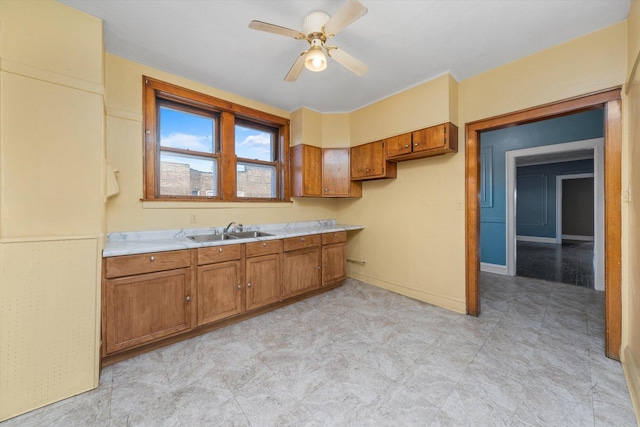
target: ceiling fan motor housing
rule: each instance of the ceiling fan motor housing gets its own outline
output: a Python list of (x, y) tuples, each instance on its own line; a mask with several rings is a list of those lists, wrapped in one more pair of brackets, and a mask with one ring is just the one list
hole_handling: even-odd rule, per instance
[(328, 20), (329, 20), (330, 16), (323, 12), (317, 11), (309, 14), (304, 18), (303, 25), (303, 30), (305, 34), (322, 33), (322, 28)]

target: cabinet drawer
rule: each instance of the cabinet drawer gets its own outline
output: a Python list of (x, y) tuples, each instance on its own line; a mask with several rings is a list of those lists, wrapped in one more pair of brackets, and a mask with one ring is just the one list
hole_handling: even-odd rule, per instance
[(134, 255), (130, 255), (106, 258), (106, 277), (110, 278), (135, 275), (146, 273), (176, 269), (190, 266), (191, 256), (189, 250), (181, 250), (179, 251), (160, 252)]
[(198, 265), (208, 264), (240, 259), (241, 257), (241, 247), (240, 243), (235, 245), (229, 245), (210, 247), (202, 248), (198, 248)]
[(321, 235), (317, 234), (312, 235), (308, 235), (299, 237), (284, 239), (283, 244), (284, 250), (285, 252), (317, 246), (321, 245)]
[(246, 244), (245, 252), (247, 257), (257, 256), (262, 255), (273, 254), (281, 252), (283, 245), (282, 240), (267, 240), (269, 241), (252, 242)]
[(322, 236), (322, 244), (324, 245), (336, 243), (345, 242), (346, 240), (346, 235), (347, 235), (346, 231), (341, 231), (339, 232), (323, 233)]

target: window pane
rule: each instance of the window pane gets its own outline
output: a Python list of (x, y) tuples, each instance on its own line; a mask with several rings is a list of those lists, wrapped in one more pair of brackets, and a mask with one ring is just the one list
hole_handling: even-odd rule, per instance
[(277, 185), (276, 182), (276, 168), (272, 166), (244, 163), (237, 163), (237, 197), (256, 198), (275, 198)]
[(164, 147), (169, 147), (208, 153), (213, 153), (215, 145), (214, 137), (215, 133), (215, 119), (211, 117), (199, 115), (162, 106), (160, 108), (160, 145)]
[(202, 158), (163, 152), (160, 161), (160, 194), (164, 196), (194, 196), (213, 197), (217, 196), (217, 159)]
[(235, 152), (238, 158), (252, 159), (266, 161), (275, 161), (274, 156), (274, 132), (254, 128), (240, 125), (235, 125)]

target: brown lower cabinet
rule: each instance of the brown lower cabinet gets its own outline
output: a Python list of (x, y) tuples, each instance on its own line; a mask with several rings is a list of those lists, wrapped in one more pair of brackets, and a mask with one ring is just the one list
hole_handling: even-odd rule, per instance
[(283, 297), (286, 298), (295, 296), (321, 287), (322, 280), (321, 261), (321, 235), (310, 235), (306, 236), (284, 239), (283, 268)]
[(250, 243), (246, 244), (246, 310), (248, 311), (274, 303), (279, 302), (282, 298), (282, 287), (281, 264), (282, 240), (273, 240), (271, 241)]
[(322, 285), (327, 286), (337, 282), (340, 282), (346, 279), (346, 260), (347, 256), (346, 241), (346, 231), (334, 233), (326, 233), (322, 235)]
[[(146, 272), (155, 268), (162, 270), (164, 266), (154, 263), (162, 258), (169, 258), (173, 261), (172, 266), (181, 265), (190, 258), (187, 251), (177, 251), (172, 253), (150, 254), (112, 258), (108, 259), (112, 269), (108, 270), (103, 285), (103, 344), (105, 353), (113, 353), (139, 346), (181, 333), (192, 328), (192, 285), (190, 268), (178, 268), (166, 271)], [(143, 273), (133, 276), (116, 276), (136, 271), (136, 264)]]
[(328, 289), (339, 286), (346, 276), (346, 232), (300, 236), (294, 238), (145, 254), (105, 258), (103, 265), (102, 336), (103, 342), (102, 349), (103, 365), (130, 357), (160, 345), (200, 333), (234, 317), (243, 318), (286, 304), (286, 299), (298, 300), (306, 293), (315, 294), (325, 285)]
[(198, 267), (197, 296), (198, 316), (198, 326), (200, 326), (226, 318), (243, 312), (242, 299), (242, 283), (241, 264), (240, 260), (210, 264)]

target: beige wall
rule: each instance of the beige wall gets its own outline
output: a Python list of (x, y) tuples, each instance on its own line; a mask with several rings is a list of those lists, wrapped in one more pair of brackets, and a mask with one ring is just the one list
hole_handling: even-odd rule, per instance
[(349, 257), (366, 262), (366, 266), (349, 264), (349, 275), (394, 291), (461, 312), (465, 311), (464, 165), (465, 123), (624, 84), (626, 72), (626, 23), (624, 22), (497, 68), (459, 83), (446, 75), (351, 113), (351, 144), (355, 145), (450, 120), (462, 126), (459, 133), (459, 153), (451, 155), (399, 163), (397, 179), (364, 183), (362, 201), (339, 201), (339, 221), (347, 223), (360, 223), (367, 227), (349, 242)]
[(626, 220), (627, 228), (623, 234), (628, 241), (623, 247), (627, 251), (624, 261), (625, 277), (628, 283), (623, 296), (623, 304), (625, 316), (622, 359), (638, 419), (640, 419), (640, 263), (636, 260), (640, 259), (640, 196), (638, 192), (640, 188), (640, 133), (640, 74), (636, 68), (640, 58), (640, 0), (633, 0), (628, 21), (628, 56), (627, 71), (628, 81), (624, 91), (628, 94), (624, 112), (627, 123), (625, 127), (628, 133), (627, 160), (624, 164), (628, 172), (628, 185), (623, 187), (623, 191), (629, 190), (631, 196), (626, 214)]
[[(638, 0), (634, 0), (629, 28), (621, 23), (495, 69), (459, 83), (447, 74), (350, 113), (324, 115), (305, 108), (290, 113), (107, 54), (104, 80), (101, 21), (50, 0), (1, 0), (0, 83), (0, 356), (0, 420), (96, 386), (99, 297), (99, 261), (104, 231), (119, 231), (218, 226), (233, 220), (248, 224), (338, 218), (339, 222), (365, 225), (366, 229), (349, 234), (349, 258), (367, 262), (364, 266), (349, 264), (349, 276), (463, 313), (465, 308), (464, 123), (623, 84), (638, 53)], [(142, 202), (142, 78), (143, 74), (292, 119), (292, 142), (329, 147), (356, 145), (448, 121), (460, 125), (458, 154), (399, 163), (398, 179), (364, 182), (362, 200), (295, 199), (293, 203), (269, 204)], [(624, 341), (632, 360), (632, 379), (638, 377), (640, 310), (640, 271), (635, 263), (624, 262)], [(623, 185), (640, 186), (640, 175), (630, 167), (640, 159), (635, 142), (640, 134), (638, 77), (634, 79), (626, 99)], [(120, 192), (102, 204), (103, 126), (106, 130), (106, 158), (117, 172)], [(623, 205), (624, 236), (638, 236), (639, 197)], [(640, 241), (627, 237), (623, 245), (623, 260), (637, 259)], [(100, 109), (106, 101), (106, 122)], [(74, 150), (74, 157), (64, 156), (65, 150)], [(54, 101), (57, 111), (47, 115)], [(38, 126), (32, 126), (36, 112)], [(195, 213), (198, 223), (190, 222)]]
[(24, 1), (2, 0), (0, 4), (0, 60), (0, 294), (0, 420), (4, 419), (93, 388), (98, 382), (99, 280), (99, 259), (102, 246), (104, 221), (103, 176), (103, 65), (101, 21), (52, 1)]

